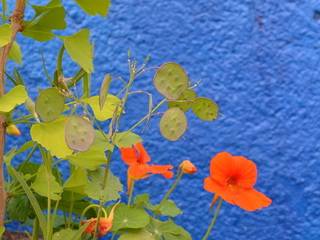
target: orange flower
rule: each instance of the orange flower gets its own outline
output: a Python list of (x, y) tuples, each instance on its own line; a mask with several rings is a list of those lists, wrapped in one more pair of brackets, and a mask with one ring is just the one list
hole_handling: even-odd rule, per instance
[(16, 136), (20, 136), (21, 134), (21, 133), (18, 127), (14, 124), (11, 124), (7, 126), (6, 129), (6, 133), (9, 135)]
[(204, 188), (205, 190), (216, 194), (212, 204), (220, 197), (228, 203), (236, 205), (245, 210), (252, 211), (262, 208), (267, 207), (271, 204), (272, 200), (260, 192), (254, 189), (257, 178), (257, 169), (255, 163), (241, 156), (233, 156), (226, 152), (221, 152), (212, 158), (210, 166), (210, 176), (204, 180)]
[[(112, 224), (114, 216), (114, 211), (116, 207), (119, 204), (115, 204), (111, 210), (111, 211), (108, 217), (102, 217), (99, 219), (99, 223), (97, 231), (99, 237), (101, 237), (107, 234), (110, 230), (112, 228)], [(93, 235), (95, 234), (95, 231), (97, 222), (97, 218), (92, 218), (84, 222), (84, 224), (87, 223), (89, 224), (85, 230), (86, 233)]]
[(180, 167), (183, 173), (188, 174), (193, 174), (197, 172), (197, 168), (196, 167), (192, 162), (188, 160), (184, 160), (180, 165)]
[(173, 178), (173, 171), (172, 173), (173, 165), (150, 165), (148, 164), (151, 160), (149, 155), (141, 143), (137, 143), (133, 147), (120, 148), (122, 160), (129, 166), (127, 173), (128, 180), (128, 191), (129, 193), (131, 188), (134, 180), (138, 180), (146, 178), (153, 174), (158, 174), (162, 175), (166, 178)]

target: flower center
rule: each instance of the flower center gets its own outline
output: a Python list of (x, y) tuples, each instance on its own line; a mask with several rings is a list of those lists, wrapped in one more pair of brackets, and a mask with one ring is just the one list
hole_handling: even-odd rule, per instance
[(233, 176), (231, 177), (229, 177), (227, 181), (227, 185), (229, 186), (233, 186), (237, 185), (237, 178)]

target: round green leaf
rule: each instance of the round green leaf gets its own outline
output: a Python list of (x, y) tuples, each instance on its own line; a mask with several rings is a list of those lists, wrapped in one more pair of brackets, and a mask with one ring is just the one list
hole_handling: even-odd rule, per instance
[(95, 137), (95, 131), (90, 121), (78, 116), (73, 116), (68, 119), (66, 124), (65, 127), (65, 139), (68, 146), (73, 150), (82, 152), (88, 150), (94, 141)]
[(150, 220), (150, 218), (148, 214), (143, 209), (131, 207), (124, 204), (119, 204), (115, 211), (115, 216), (113, 222), (112, 231), (117, 231), (123, 229), (138, 229), (143, 228), (149, 224)]
[(162, 95), (169, 99), (174, 100), (178, 99), (183, 92), (188, 88), (189, 82), (188, 77), (185, 71), (179, 64), (171, 62), (162, 65), (157, 71), (154, 77), (153, 81), (156, 88)]
[(156, 240), (155, 236), (151, 233), (145, 230), (141, 230), (137, 231), (133, 231), (127, 232), (123, 234), (119, 237), (119, 240)]
[(179, 108), (171, 108), (165, 112), (160, 121), (160, 130), (162, 135), (166, 138), (171, 141), (175, 141), (179, 139), (185, 132), (187, 128), (187, 119), (183, 111)]
[(210, 99), (202, 97), (200, 97), (196, 99), (192, 105), (192, 110), (195, 115), (202, 120), (207, 121), (211, 121), (217, 119), (218, 115), (219, 109), (218, 105), (213, 101)]
[(169, 108), (179, 107), (182, 111), (187, 112), (191, 107), (193, 102), (196, 98), (197, 96), (195, 92), (191, 89), (187, 89), (182, 93), (177, 101), (169, 101), (168, 104)]
[(35, 109), (37, 113), (43, 121), (48, 122), (52, 121), (57, 119), (64, 110), (64, 100), (65, 102), (64, 96), (59, 93), (58, 89), (54, 88), (47, 88), (49, 89), (41, 90), (35, 104)]

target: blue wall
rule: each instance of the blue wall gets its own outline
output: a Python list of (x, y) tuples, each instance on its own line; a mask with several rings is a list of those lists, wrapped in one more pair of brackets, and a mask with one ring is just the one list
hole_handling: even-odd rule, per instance
[[(200, 239), (204, 232), (211, 217), (208, 210), (212, 195), (203, 191), (202, 180), (208, 173), (209, 159), (218, 152), (223, 150), (250, 158), (257, 163), (260, 174), (257, 187), (273, 199), (272, 206), (262, 211), (249, 213), (225, 203), (214, 232), (214, 240), (257, 240), (281, 239), (286, 240), (311, 240), (320, 239), (320, 127), (320, 71), (320, 13), (320, 2), (315, 0), (186, 0), (114, 0), (108, 18), (86, 17), (71, 1), (64, 0), (68, 10), (69, 27), (66, 33), (72, 33), (83, 27), (91, 27), (96, 48), (94, 93), (98, 92), (98, 84), (106, 72), (127, 77), (127, 49), (131, 49), (135, 57), (141, 61), (149, 53), (152, 57), (151, 65), (158, 65), (167, 61), (177, 61), (185, 67), (193, 81), (202, 81), (197, 93), (215, 99), (221, 107), (221, 118), (216, 122), (204, 123), (196, 119), (190, 114), (190, 127), (183, 139), (175, 143), (169, 143), (161, 137), (157, 126), (159, 119), (154, 119), (150, 127), (142, 134), (154, 162), (179, 164), (181, 160), (187, 158), (195, 162), (200, 171), (197, 175), (184, 178), (183, 183), (173, 197), (185, 211), (178, 221), (192, 233), (194, 239)], [(58, 41), (41, 44), (20, 38), (25, 57), (22, 72), (33, 94), (45, 80), (41, 67), (39, 46), (45, 54), (49, 68), (53, 69)], [(153, 177), (147, 181), (138, 183), (138, 192), (151, 191), (155, 201), (161, 197), (169, 182), (159, 177)], [(136, 119), (147, 111), (145, 96), (134, 97), (129, 107)], [(138, 82), (138, 87), (154, 92), (151, 83), (151, 73)], [(124, 182), (125, 167), (116, 157), (113, 161), (113, 169), (121, 174)], [(65, 67), (74, 71), (75, 65), (68, 62)], [(125, 120), (124, 124), (133, 122), (132, 117)], [(37, 4), (42, 1), (30, 1)]]

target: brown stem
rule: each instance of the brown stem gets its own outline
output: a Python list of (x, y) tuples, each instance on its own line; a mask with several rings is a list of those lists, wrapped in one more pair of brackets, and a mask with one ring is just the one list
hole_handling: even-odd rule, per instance
[[(12, 32), (11, 41), (1, 49), (0, 54), (0, 97), (5, 94), (5, 69), (9, 53), (16, 38), (17, 33), (23, 31), (23, 20), (26, 2), (26, 0), (17, 0), (14, 12), (10, 19), (11, 23)], [(0, 115), (0, 226), (1, 228), (4, 224), (6, 205), (6, 198), (5, 183), (3, 171), (3, 158), (4, 154), (5, 134), (6, 120), (4, 115)]]

